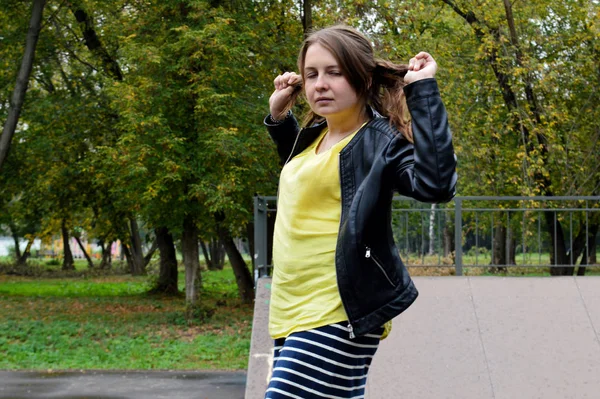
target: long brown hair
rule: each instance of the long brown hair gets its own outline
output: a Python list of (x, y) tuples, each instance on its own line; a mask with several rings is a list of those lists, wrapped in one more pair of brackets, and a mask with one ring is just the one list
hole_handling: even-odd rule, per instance
[[(309, 47), (317, 42), (331, 52), (336, 59), (344, 75), (359, 97), (383, 116), (388, 117), (390, 121), (403, 135), (407, 139), (412, 142), (412, 132), (409, 114), (403, 89), (405, 85), (404, 78), (408, 70), (408, 65), (395, 64), (389, 61), (375, 58), (373, 48), (370, 41), (364, 35), (354, 28), (344, 25), (335, 25), (312, 32), (304, 41), (298, 57), (298, 68), (304, 80), (304, 69), (306, 53)], [(323, 118), (309, 111), (305, 119), (305, 125), (309, 125)]]

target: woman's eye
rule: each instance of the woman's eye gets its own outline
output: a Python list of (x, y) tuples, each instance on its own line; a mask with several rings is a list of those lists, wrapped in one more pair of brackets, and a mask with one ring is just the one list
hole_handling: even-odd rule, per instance
[(330, 74), (336, 76), (340, 76), (342, 75), (340, 71), (330, 71)]
[(307, 75), (306, 73), (306, 78), (308, 79), (316, 77), (318, 75), (315, 73), (308, 73)]

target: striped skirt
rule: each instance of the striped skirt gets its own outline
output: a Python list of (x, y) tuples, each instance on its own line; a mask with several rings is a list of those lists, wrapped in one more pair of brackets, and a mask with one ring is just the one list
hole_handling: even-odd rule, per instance
[(287, 337), (275, 340), (273, 371), (264, 399), (279, 399), (288, 398), (307, 399), (311, 398), (352, 399), (364, 398), (367, 375), (372, 359), (378, 347), (383, 329), (350, 340), (347, 323), (338, 323), (310, 330), (294, 333)]

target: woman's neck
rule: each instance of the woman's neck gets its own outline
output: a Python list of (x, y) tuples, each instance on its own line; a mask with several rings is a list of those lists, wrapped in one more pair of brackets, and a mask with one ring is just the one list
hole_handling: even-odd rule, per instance
[(328, 134), (331, 136), (344, 137), (358, 130), (368, 119), (368, 115), (364, 107), (363, 112), (353, 113), (349, 116), (345, 114), (327, 117)]

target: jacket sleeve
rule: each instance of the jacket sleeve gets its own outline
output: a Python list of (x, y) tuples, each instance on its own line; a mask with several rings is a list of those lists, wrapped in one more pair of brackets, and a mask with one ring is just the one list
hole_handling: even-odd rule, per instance
[(452, 137), (445, 108), (440, 96), (436, 80), (432, 78), (416, 81), (404, 87), (408, 106), (412, 119), (412, 128), (414, 144), (410, 145), (405, 139), (394, 140), (388, 151), (388, 155), (394, 159), (397, 191), (401, 194), (424, 202), (437, 203), (450, 201), (455, 195), (457, 179), (456, 168), (457, 162), (452, 143)]
[(264, 120), (264, 125), (266, 126), (269, 133), (276, 145), (282, 166), (287, 161), (293, 149), (295, 142), (300, 130), (299, 124), (294, 116), (290, 112), (286, 117), (283, 122), (277, 124), (273, 124), (269, 114)]

